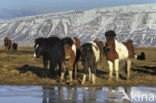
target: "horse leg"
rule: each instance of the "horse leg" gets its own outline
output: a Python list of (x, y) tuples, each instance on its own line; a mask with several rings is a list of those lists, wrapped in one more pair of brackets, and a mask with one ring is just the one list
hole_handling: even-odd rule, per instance
[(61, 75), (60, 82), (63, 82), (64, 80), (64, 76), (66, 69), (65, 63), (63, 62), (62, 61), (62, 66)]
[(109, 61), (108, 60), (109, 70), (109, 78), (110, 82), (112, 79), (113, 67), (113, 62)]
[(11, 46), (8, 46), (8, 50), (12, 49), (11, 48)]
[(77, 77), (77, 71), (78, 65), (77, 67), (78, 64), (76, 60), (73, 67), (73, 72), (76, 79)]
[(131, 60), (129, 58), (127, 61), (127, 80), (131, 79), (130, 78), (130, 72), (131, 64)]
[(45, 57), (43, 57), (43, 61), (44, 71), (44, 76), (47, 76), (46, 72), (48, 63), (48, 61), (49, 60), (45, 59)]
[(83, 78), (81, 84), (82, 86), (84, 84), (86, 80), (86, 76), (88, 67), (88, 64), (86, 62), (84, 65), (83, 63), (84, 71)]
[(89, 81), (91, 81), (92, 77), (91, 68), (89, 66), (88, 70), (89, 74)]
[(59, 76), (61, 73), (62, 65), (62, 61), (59, 61), (58, 64), (59, 68), (58, 72)]
[(116, 81), (119, 81), (119, 72), (118, 74), (119, 70), (119, 60), (117, 58), (114, 62), (115, 69), (116, 75)]
[(50, 70), (49, 68), (50, 73), (50, 77), (54, 77), (55, 73), (54, 75), (54, 70), (56, 66), (56, 62), (52, 61), (50, 61)]
[(78, 60), (75, 65), (75, 78), (77, 78), (77, 74), (78, 64)]
[(69, 82), (70, 80), (70, 85), (72, 85), (73, 78), (72, 77), (73, 65), (75, 63), (69, 63), (69, 75), (70, 79)]
[(91, 71), (92, 83), (95, 84), (96, 75), (95, 77), (96, 73), (96, 69), (97, 65), (96, 63), (91, 66)]

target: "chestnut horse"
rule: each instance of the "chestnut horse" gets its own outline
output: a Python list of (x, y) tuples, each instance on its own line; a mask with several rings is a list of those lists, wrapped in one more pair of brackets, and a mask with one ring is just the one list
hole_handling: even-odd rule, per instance
[(131, 59), (134, 55), (134, 48), (132, 42), (133, 41), (122, 42), (122, 43), (117, 41), (115, 38), (116, 34), (115, 32), (110, 30), (111, 31), (108, 31), (105, 33), (107, 46), (107, 50), (106, 55), (109, 67), (109, 80), (112, 80), (113, 68), (114, 67), (115, 67), (116, 77), (117, 82), (119, 79), (119, 61), (124, 60), (126, 60), (127, 70), (127, 78), (129, 81), (130, 77), (130, 73), (131, 63)]
[(5, 50), (10, 50), (12, 46), (12, 42), (7, 36), (6, 38), (5, 36), (4, 41)]
[[(80, 47), (80, 42), (76, 37), (70, 38), (71, 37), (67, 37), (63, 39), (62, 40), (64, 45), (65, 55), (65, 64), (69, 71), (70, 83), (71, 85), (72, 83), (72, 75), (73, 69), (75, 66), (76, 59), (77, 55), (77, 51)], [(63, 68), (62, 72), (61, 73), (61, 81), (64, 80), (64, 74), (66, 70), (66, 68)], [(75, 68), (75, 75), (77, 75), (77, 68)]]

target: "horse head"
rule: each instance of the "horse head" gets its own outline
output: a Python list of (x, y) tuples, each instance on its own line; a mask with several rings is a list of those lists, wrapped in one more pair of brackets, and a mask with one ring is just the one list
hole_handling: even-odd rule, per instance
[(112, 48), (115, 48), (115, 39), (116, 33), (114, 31), (110, 30), (111, 31), (108, 31), (105, 33), (107, 44), (106, 46), (108, 51), (109, 50)]
[(44, 38), (39, 38), (35, 40), (34, 51), (34, 57), (37, 58), (44, 54), (45, 47)]
[(70, 58), (72, 53), (72, 47), (68, 44), (64, 44), (65, 56), (65, 60), (68, 61), (69, 61)]

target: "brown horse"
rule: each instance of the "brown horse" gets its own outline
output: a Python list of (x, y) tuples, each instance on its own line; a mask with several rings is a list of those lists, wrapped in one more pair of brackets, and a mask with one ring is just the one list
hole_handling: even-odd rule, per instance
[(98, 39), (95, 39), (94, 42), (96, 43), (100, 50), (100, 60), (102, 60), (104, 49), (104, 45), (102, 41)]
[(106, 55), (109, 67), (109, 78), (110, 76), (109, 80), (112, 80), (113, 68), (114, 67), (115, 67), (116, 77), (117, 82), (119, 79), (119, 73), (118, 75), (119, 67), (119, 61), (124, 60), (126, 60), (127, 70), (127, 79), (130, 79), (130, 73), (131, 63), (131, 59), (134, 55), (134, 48), (132, 42), (133, 41), (128, 40), (130, 41), (124, 42), (119, 42), (115, 39), (116, 33), (113, 31), (108, 31), (105, 33), (107, 44), (107, 50)]
[(4, 41), (5, 50), (10, 50), (12, 46), (12, 42), (7, 36), (6, 38), (5, 36)]
[(62, 40), (64, 46), (65, 56), (65, 68), (62, 68), (61, 75), (61, 81), (65, 80), (64, 79), (64, 76), (66, 69), (67, 68), (69, 72), (69, 76), (70, 80), (69, 79), (70, 85), (72, 85), (73, 77), (72, 79), (72, 74), (75, 62), (76, 58), (76, 46), (72, 39), (69, 37), (67, 37)]

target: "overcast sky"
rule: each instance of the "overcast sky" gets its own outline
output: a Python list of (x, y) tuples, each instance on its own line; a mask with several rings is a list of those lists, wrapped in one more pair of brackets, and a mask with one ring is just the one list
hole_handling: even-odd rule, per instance
[(12, 18), (20, 16), (26, 16), (30, 15), (41, 14), (45, 13), (61, 11), (74, 10), (86, 10), (96, 8), (100, 8), (116, 6), (126, 5), (137, 4), (143, 4), (156, 3), (156, 0), (0, 0), (0, 19), (7, 18)]

